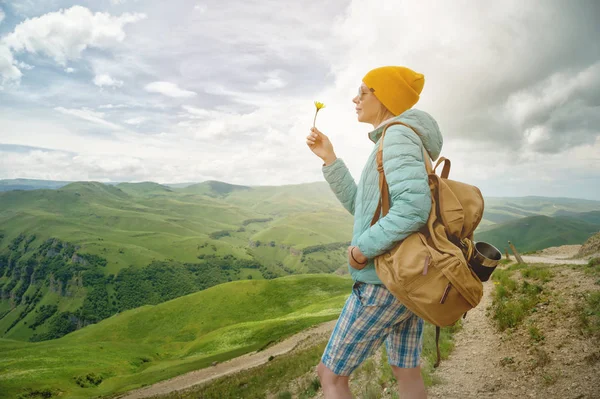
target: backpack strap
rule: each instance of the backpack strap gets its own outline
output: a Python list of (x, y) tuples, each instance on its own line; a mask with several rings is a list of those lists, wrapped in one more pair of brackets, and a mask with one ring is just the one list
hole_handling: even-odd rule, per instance
[(443, 162), (444, 162), (444, 164), (441, 175), (442, 178), (447, 179), (449, 175), (451, 164), (450, 160), (444, 157), (440, 157), (437, 162), (433, 170), (434, 172), (435, 173), (438, 166)]
[(436, 344), (437, 356), (437, 360), (433, 367), (436, 368), (439, 366), (441, 359), (441, 355), (439, 345), (439, 341), (441, 328), (438, 326), (436, 326)]
[[(390, 126), (397, 125), (402, 125), (409, 128), (420, 138), (420, 134), (411, 126), (402, 122), (397, 121), (389, 124), (383, 130), (376, 156), (377, 169), (379, 173), (379, 183), (380, 199), (378, 203), (378, 206), (373, 217), (370, 226), (374, 225), (378, 220), (383, 210), (383, 216), (387, 215), (390, 209), (389, 188), (387, 183), (383, 166), (383, 150), (385, 133)], [(434, 173), (429, 156), (424, 147), (422, 145), (423, 158), (428, 175)], [(448, 169), (450, 168), (448, 159)], [(446, 170), (446, 164), (443, 169)]]

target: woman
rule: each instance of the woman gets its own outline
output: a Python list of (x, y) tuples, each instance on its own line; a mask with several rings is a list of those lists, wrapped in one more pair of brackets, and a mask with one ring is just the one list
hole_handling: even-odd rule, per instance
[[(326, 398), (352, 398), (348, 383), (349, 375), (385, 341), (389, 362), (398, 383), (401, 398), (426, 398), (426, 393), (419, 366), (422, 347), (423, 320), (411, 312), (388, 291), (376, 274), (373, 259), (425, 225), (431, 208), (431, 196), (422, 151), (424, 146), (433, 161), (439, 156), (443, 140), (436, 121), (427, 113), (411, 108), (417, 103), (424, 84), (424, 76), (405, 67), (388, 66), (374, 69), (366, 74), (354, 100), (359, 122), (372, 124), (374, 129), (367, 135), (374, 145), (357, 185), (343, 161), (336, 157), (332, 144), (326, 135), (313, 128), (307, 139), (308, 147), (324, 161), (323, 173), (332, 190), (345, 208), (354, 216), (353, 238), (348, 251), (349, 272), (355, 282), (317, 369)], [(403, 125), (393, 125), (387, 130), (384, 139), (383, 166), (390, 192), (390, 212), (373, 225), (370, 225), (380, 197), (376, 155), (383, 129), (389, 122), (401, 121), (415, 128), (418, 134)]]

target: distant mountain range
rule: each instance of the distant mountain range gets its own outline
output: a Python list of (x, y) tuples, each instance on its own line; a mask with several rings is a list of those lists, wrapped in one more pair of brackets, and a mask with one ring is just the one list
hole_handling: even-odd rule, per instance
[[(0, 179), (0, 192), (4, 191), (23, 190), (50, 189), (58, 189), (72, 183), (76, 183), (76, 181), (58, 181), (50, 180), (28, 179)], [(199, 183), (195, 183), (185, 183), (165, 184), (165, 186), (176, 188), (183, 188)], [(116, 185), (121, 184), (121, 182), (106, 182), (107, 185)], [(133, 183), (137, 185), (141, 183)]]
[(0, 191), (25, 190), (48, 189), (57, 189), (73, 182), (63, 181), (41, 180), (29, 179), (4, 179), (0, 181)]

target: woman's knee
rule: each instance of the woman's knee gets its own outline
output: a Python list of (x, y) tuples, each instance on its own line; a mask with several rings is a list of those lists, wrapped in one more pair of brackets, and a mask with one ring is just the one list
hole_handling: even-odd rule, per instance
[(332, 385), (336, 385), (338, 383), (343, 379), (347, 377), (337, 375), (323, 364), (321, 361), (317, 367), (317, 373), (319, 377), (322, 386)]
[(418, 380), (422, 378), (421, 374), (421, 370), (419, 366), (412, 368), (402, 368), (397, 366), (391, 365), (392, 371), (397, 381), (401, 382), (408, 381), (413, 381)]

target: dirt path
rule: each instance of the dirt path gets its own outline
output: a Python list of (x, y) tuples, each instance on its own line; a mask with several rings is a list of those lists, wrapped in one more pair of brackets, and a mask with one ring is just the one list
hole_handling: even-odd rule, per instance
[(442, 361), (435, 374), (442, 379), (443, 384), (435, 386), (429, 389), (429, 398), (484, 397), (479, 394), (487, 390), (504, 377), (491, 361), (497, 357), (501, 342), (500, 337), (485, 315), (486, 310), (491, 303), (491, 293), (494, 284), (487, 281), (484, 285), (484, 296), (480, 304), (474, 309), (467, 313), (467, 317), (463, 322), (463, 329), (455, 337), (455, 348), (449, 359)]
[(566, 259), (562, 258), (545, 256), (529, 255), (522, 256), (523, 260), (527, 263), (534, 263), (557, 264), (564, 264), (579, 265), (583, 265), (588, 263), (588, 261), (584, 259)]
[(577, 255), (582, 245), (562, 245), (564, 246), (552, 247), (538, 251), (532, 255), (526, 255), (522, 256), (523, 260), (527, 263), (563, 264), (567, 264), (580, 265), (589, 263), (587, 259), (572, 259)]
[(301, 345), (308, 345), (313, 337), (329, 334), (335, 326), (336, 320), (333, 320), (308, 329), (294, 335), (277, 344), (262, 351), (250, 353), (210, 367), (198, 370), (163, 381), (150, 386), (126, 393), (127, 394), (117, 397), (120, 399), (131, 399), (146, 398), (185, 389), (195, 385), (204, 383), (220, 377), (258, 366), (268, 362), (269, 357), (274, 356), (278, 356), (289, 352)]
[[(548, 294), (548, 300), (538, 306), (539, 310), (527, 318), (525, 322), (514, 330), (501, 333), (495, 328), (486, 313), (488, 307), (492, 302), (491, 295), (493, 283), (485, 283), (485, 295), (480, 305), (469, 313), (463, 324), (463, 330), (456, 335), (455, 348), (449, 359), (444, 361), (435, 373), (443, 382), (429, 389), (429, 398), (578, 398), (600, 398), (600, 361), (600, 352), (594, 341), (581, 335), (576, 327), (578, 323), (578, 304), (582, 295), (599, 290), (594, 278), (590, 278), (580, 271), (569, 267), (551, 269), (555, 274), (545, 290)], [(544, 258), (546, 264), (567, 263), (563, 260)], [(532, 327), (543, 337), (538, 341), (532, 339)]]

